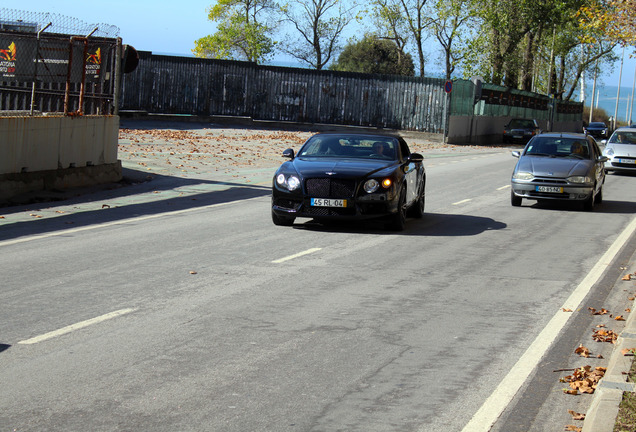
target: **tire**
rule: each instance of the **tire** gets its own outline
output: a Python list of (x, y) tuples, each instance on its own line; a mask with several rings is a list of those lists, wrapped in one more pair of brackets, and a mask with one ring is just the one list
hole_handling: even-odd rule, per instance
[(406, 221), (406, 210), (405, 206), (406, 196), (406, 187), (402, 186), (399, 197), (397, 211), (395, 215), (392, 215), (391, 220), (389, 224), (389, 228), (394, 231), (402, 231), (405, 229)]
[(422, 184), (420, 193), (417, 199), (409, 210), (409, 214), (414, 218), (420, 219), (424, 216), (425, 210), (425, 188), (424, 184)]
[(518, 196), (515, 195), (514, 191), (511, 190), (511, 205), (515, 207), (517, 207), (521, 206), (522, 202), (522, 198)]
[(596, 203), (596, 194), (592, 193), (589, 198), (586, 199), (583, 203), (583, 209), (586, 211), (593, 211)]
[(271, 214), (273, 223), (278, 226), (292, 226), (296, 218), (292, 217), (285, 217), (279, 216), (272, 210)]

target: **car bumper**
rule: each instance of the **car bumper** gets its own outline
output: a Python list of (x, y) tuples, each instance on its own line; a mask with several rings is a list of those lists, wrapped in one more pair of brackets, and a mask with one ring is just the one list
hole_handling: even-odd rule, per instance
[(511, 185), (513, 193), (517, 196), (525, 199), (546, 200), (570, 200), (579, 201), (588, 199), (591, 195), (593, 191), (593, 185), (583, 185), (579, 186), (569, 185), (560, 185), (562, 192), (542, 192), (537, 190), (537, 184), (517, 183), (513, 181)]
[(283, 217), (299, 217), (319, 219), (338, 219), (342, 220), (351, 219), (369, 219), (387, 216), (397, 213), (397, 199), (390, 199), (389, 193), (367, 195), (356, 199), (347, 199), (347, 207), (334, 207), (312, 206), (310, 197), (294, 196), (290, 194), (280, 193), (274, 193), (272, 196), (272, 211), (277, 215)]
[(604, 167), (606, 171), (617, 171), (632, 172), (636, 172), (636, 158), (631, 157), (627, 158), (619, 156), (613, 156), (605, 163)]

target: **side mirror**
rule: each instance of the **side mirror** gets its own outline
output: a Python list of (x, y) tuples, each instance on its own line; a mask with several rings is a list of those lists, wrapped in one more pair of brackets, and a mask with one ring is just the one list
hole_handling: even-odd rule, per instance
[(423, 155), (422, 155), (418, 153), (411, 153), (408, 159), (411, 162), (418, 163), (423, 161), (424, 159)]
[(610, 159), (606, 156), (600, 156), (597, 158), (597, 162), (601, 162), (603, 163), (608, 161)]
[(512, 156), (518, 158), (519, 158), (521, 154), (520, 151), (512, 151)]
[(295, 155), (294, 154), (294, 150), (290, 148), (287, 149), (282, 152), (282, 156), (286, 158), (293, 159)]

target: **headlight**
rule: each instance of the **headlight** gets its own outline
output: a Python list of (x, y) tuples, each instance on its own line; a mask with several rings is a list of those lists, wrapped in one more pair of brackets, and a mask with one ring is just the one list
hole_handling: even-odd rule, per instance
[(608, 146), (605, 150), (605, 154), (608, 156), (612, 156), (614, 155), (614, 151), (613, 148), (609, 147)]
[(364, 183), (363, 187), (365, 191), (365, 192), (370, 193), (376, 192), (380, 185), (378, 181), (374, 179), (369, 179)]
[(582, 176), (574, 176), (566, 178), (569, 183), (583, 184), (581, 183), (592, 183), (592, 181), (590, 177)]
[(290, 191), (297, 190), (300, 186), (300, 180), (295, 176), (291, 176), (287, 177), (281, 173), (276, 176), (276, 182), (281, 186), (286, 188)]
[(513, 179), (520, 180), (524, 180), (528, 181), (533, 179), (534, 177), (535, 176), (531, 173), (527, 172), (515, 172), (512, 177)]

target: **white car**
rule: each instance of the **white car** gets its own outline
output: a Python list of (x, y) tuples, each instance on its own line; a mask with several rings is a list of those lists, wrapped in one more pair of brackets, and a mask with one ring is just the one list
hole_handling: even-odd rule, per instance
[(605, 144), (603, 154), (609, 158), (605, 165), (605, 172), (611, 171), (636, 172), (636, 128), (624, 127), (616, 130)]

